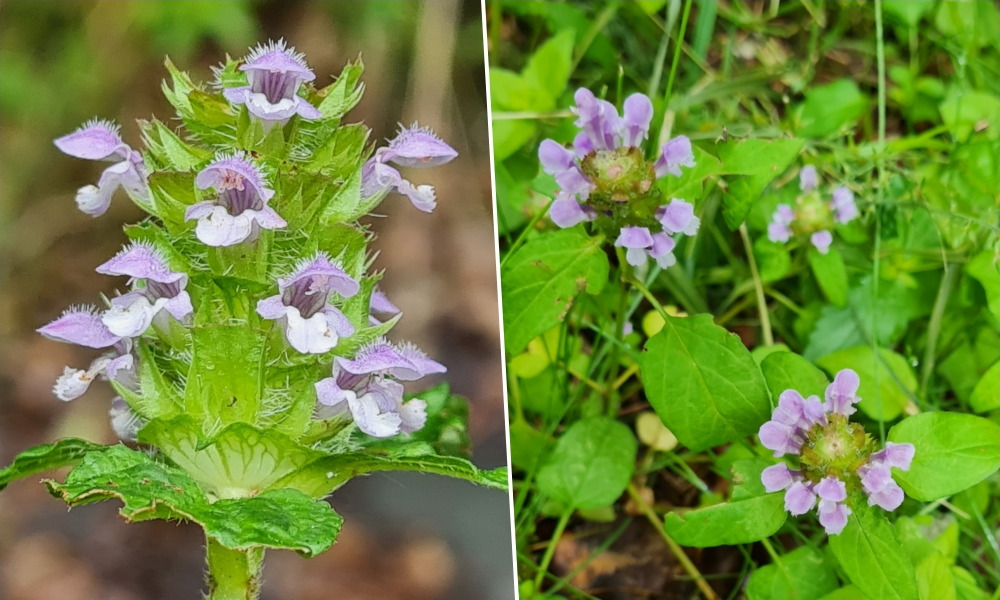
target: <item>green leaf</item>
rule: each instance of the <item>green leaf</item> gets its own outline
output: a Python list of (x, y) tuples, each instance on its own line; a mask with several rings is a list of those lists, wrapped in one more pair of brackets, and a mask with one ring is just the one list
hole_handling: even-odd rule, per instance
[(866, 600), (868, 599), (859, 588), (853, 585), (848, 585), (839, 588), (823, 596), (820, 600)]
[(837, 306), (843, 306), (847, 303), (848, 293), (848, 279), (843, 259), (840, 253), (832, 247), (824, 255), (810, 245), (807, 253), (809, 264), (819, 286), (823, 293), (831, 303)]
[(602, 508), (613, 504), (623, 493), (634, 471), (637, 448), (635, 437), (627, 426), (615, 420), (604, 417), (591, 417), (573, 423), (557, 441), (553, 450), (537, 473), (537, 485), (540, 492), (559, 502), (567, 508), (582, 509)]
[(760, 478), (761, 471), (772, 463), (760, 458), (736, 460), (732, 467), (734, 488), (730, 501), (688, 511), (667, 513), (664, 524), (667, 532), (678, 543), (685, 546), (708, 547), (755, 542), (768, 537), (778, 531), (787, 518), (782, 493), (766, 493)]
[(607, 281), (610, 267), (602, 247), (604, 237), (589, 237), (578, 227), (544, 234), (528, 242), (511, 257), (501, 270), (504, 312), (503, 317), (507, 353), (514, 354), (521, 352), (530, 341), (562, 321), (579, 292), (598, 293)]
[(359, 58), (345, 65), (334, 83), (320, 90), (319, 95), (322, 99), (317, 107), (324, 119), (339, 119), (356, 105), (360, 100), (364, 91), (364, 84), (359, 82), (364, 69), (363, 61)]
[(322, 458), (283, 478), (276, 483), (276, 487), (290, 487), (316, 497), (325, 496), (354, 477), (382, 471), (411, 471), (435, 474), (464, 480), (491, 488), (503, 490), (508, 490), (508, 471), (506, 466), (490, 470), (481, 470), (468, 460), (456, 457), (437, 455), (429, 444), (421, 442), (413, 442), (388, 451), (370, 451), (343, 453)]
[(919, 600), (958, 600), (950, 562), (939, 553), (934, 552), (916, 565), (915, 572)]
[(889, 15), (896, 18), (911, 27), (915, 26), (919, 21), (923, 15), (933, 8), (936, 0), (909, 0), (905, 2), (886, 2), (883, 6), (883, 10)]
[(721, 173), (739, 176), (726, 178), (728, 187), (723, 197), (723, 216), (728, 227), (733, 231), (745, 220), (756, 200), (767, 185), (784, 171), (799, 154), (804, 141), (800, 139), (779, 139), (770, 141), (750, 138), (737, 140), (732, 139), (718, 146)]
[(13, 462), (8, 466), (0, 470), (0, 491), (14, 481), (45, 471), (75, 464), (81, 460), (88, 453), (94, 451), (101, 451), (105, 446), (77, 438), (67, 438), (53, 443), (36, 446), (23, 451), (14, 457)]
[(693, 451), (700, 451), (756, 432), (761, 424), (769, 419), (771, 408), (767, 391), (758, 366), (737, 336), (714, 324), (711, 315), (697, 315), (692, 317), (669, 317), (661, 331), (648, 340), (640, 360), (640, 370), (649, 401), (666, 426), (675, 434), (679, 441)]
[(536, 121), (528, 119), (498, 119), (497, 116), (501, 113), (494, 113), (493, 128), (494, 161), (499, 163), (516, 152), (536, 135), (537, 128)]
[[(211, 417), (223, 425), (240, 421), (253, 422), (260, 406), (261, 394), (261, 372), (263, 359), (264, 339), (248, 330), (247, 324), (225, 324), (197, 323), (191, 330), (193, 358), (188, 376), (184, 401), (186, 412), (193, 417), (200, 419)], [(198, 313), (211, 319), (206, 308)]]
[(823, 372), (808, 361), (796, 354), (789, 352), (777, 352), (764, 358), (760, 366), (764, 378), (770, 391), (773, 404), (777, 405), (778, 399), (781, 393), (790, 389), (796, 390), (805, 397), (812, 395), (824, 397), (826, 387), (830, 381)]
[(764, 237), (759, 237), (753, 244), (754, 256), (758, 264), (759, 273), (762, 281), (771, 282), (784, 278), (791, 268), (791, 258), (790, 253), (786, 245), (773, 242)]
[(327, 550), (337, 538), (343, 520), (325, 503), (292, 489), (271, 490), (252, 498), (223, 499), (211, 503), (197, 483), (181, 470), (157, 462), (147, 454), (132, 450), (122, 445), (115, 445), (86, 455), (78, 467), (72, 470), (64, 483), (45, 480), (50, 492), (73, 507), (109, 499), (118, 499), (124, 504), (119, 513), (129, 522), (154, 519), (187, 520), (199, 523), (207, 534), (228, 548), (245, 549), (259, 546), (294, 550), (309, 557)]
[(805, 94), (806, 98), (796, 113), (796, 134), (805, 138), (820, 138), (839, 132), (846, 127), (853, 126), (864, 113), (868, 105), (868, 100), (853, 80), (841, 79), (828, 84), (811, 88)]
[(1000, 266), (998, 266), (998, 260), (994, 253), (989, 251), (985, 251), (970, 259), (965, 266), (966, 273), (975, 279), (982, 285), (985, 292), (987, 307), (995, 317), (1000, 318)]
[(809, 600), (817, 598), (836, 589), (838, 581), (835, 573), (823, 552), (813, 546), (802, 546), (780, 557), (780, 563), (773, 563), (757, 569), (751, 575), (747, 583), (746, 593), (748, 600), (789, 600), (796, 599)]
[(212, 153), (199, 147), (188, 145), (159, 121), (154, 120), (144, 123), (142, 128), (143, 138), (148, 150), (154, 154), (160, 163), (164, 164), (169, 171), (188, 171), (211, 158)]
[(887, 600), (911, 600), (917, 596), (914, 569), (898, 540), (882, 509), (869, 506), (858, 497), (859, 501), (852, 504), (853, 511), (844, 530), (838, 535), (830, 536), (830, 547), (850, 581), (869, 597)]
[(972, 392), (970, 400), (970, 404), (973, 410), (977, 412), (986, 412), (1000, 408), (1000, 360), (989, 368), (976, 385)]
[(529, 59), (522, 72), (522, 77), (525, 83), (534, 89), (544, 93), (544, 102), (533, 108), (540, 111), (551, 110), (565, 89), (572, 70), (572, 56), (575, 37), (575, 31), (568, 29), (563, 29), (541, 45)]
[(849, 368), (854, 370), (861, 379), (858, 394), (862, 400), (857, 406), (873, 419), (887, 421), (892, 420), (899, 416), (911, 402), (910, 395), (916, 390), (917, 382), (913, 369), (901, 355), (881, 347), (877, 358), (870, 346), (859, 346), (839, 351), (819, 359), (816, 363), (833, 376), (840, 370)]
[(1000, 424), (984, 418), (966, 414), (943, 412), (930, 412), (912, 416), (895, 425), (888, 434), (888, 440), (897, 443), (912, 443), (916, 451), (909, 471), (893, 470), (893, 476), (908, 496), (924, 501), (931, 501), (955, 494), (970, 487), (989, 476), (1000, 468)]
[(156, 446), (172, 461), (210, 492), (220, 497), (249, 496), (272, 487), (276, 481), (314, 461), (322, 458), (323, 454), (300, 445), (291, 439), (273, 430), (262, 430), (245, 423), (233, 423), (212, 437), (205, 437), (201, 431), (201, 424), (186, 415), (170, 419), (153, 419), (139, 431), (139, 441)]
[[(962, 142), (968, 141), (971, 135), (983, 124), (988, 124), (1000, 122), (1000, 98), (994, 93), (978, 91), (964, 91), (953, 85), (940, 107), (941, 115), (945, 125), (949, 128), (957, 141)], [(983, 135), (994, 140), (999, 134), (994, 127), (986, 127)]]

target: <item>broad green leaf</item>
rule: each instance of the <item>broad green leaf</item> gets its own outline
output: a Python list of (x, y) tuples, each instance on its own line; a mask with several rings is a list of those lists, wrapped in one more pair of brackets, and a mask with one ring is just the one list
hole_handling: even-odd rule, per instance
[(858, 496), (852, 506), (853, 511), (844, 530), (838, 535), (830, 536), (830, 547), (850, 581), (869, 597), (885, 600), (911, 600), (917, 597), (917, 590), (914, 569), (898, 540), (882, 509), (877, 507), (871, 507)]
[(831, 303), (837, 306), (843, 306), (847, 303), (848, 293), (848, 278), (842, 256), (836, 249), (830, 248), (824, 255), (810, 245), (807, 253), (809, 264), (819, 286), (823, 293)]
[(665, 529), (676, 542), (684, 546), (707, 547), (755, 542), (768, 537), (778, 531), (787, 518), (783, 493), (766, 493), (760, 478), (761, 471), (772, 463), (762, 458), (736, 460), (732, 465), (734, 487), (731, 499), (723, 503), (684, 512), (669, 512), (665, 519)]
[(780, 557), (780, 563), (772, 563), (757, 569), (751, 575), (747, 583), (746, 593), (748, 600), (791, 600), (795, 599), (810, 600), (831, 592), (837, 588), (838, 580), (832, 567), (823, 552), (813, 546), (802, 546)]
[(917, 383), (913, 368), (907, 363), (905, 358), (885, 348), (880, 349), (878, 359), (870, 346), (859, 346), (835, 352), (818, 360), (817, 364), (833, 376), (840, 370), (849, 368), (854, 370), (860, 378), (860, 385), (858, 393), (861, 399), (858, 407), (873, 419), (888, 421), (897, 418), (911, 402), (910, 396), (916, 389)]
[(572, 69), (572, 56), (575, 37), (575, 31), (568, 29), (563, 29), (540, 46), (531, 57), (522, 71), (522, 77), (525, 83), (544, 94), (539, 94), (540, 102), (544, 97), (544, 102), (533, 108), (540, 111), (551, 110), (565, 89)]
[(499, 163), (516, 152), (529, 141), (534, 138), (537, 128), (536, 121), (527, 119), (513, 118), (496, 118), (501, 113), (495, 113), (493, 123), (493, 145), (494, 161)]
[(609, 264), (602, 247), (603, 237), (589, 237), (578, 227), (544, 234), (528, 242), (511, 257), (501, 271), (503, 294), (505, 343), (507, 353), (516, 354), (522, 351), (531, 340), (558, 324), (569, 310), (576, 296), (583, 291), (593, 294), (597, 294), (608, 280)]
[(965, 266), (966, 273), (974, 278), (982, 285), (986, 295), (987, 307), (996, 317), (1000, 319), (1000, 265), (998, 259), (994, 253), (987, 251), (974, 256)]
[(509, 428), (509, 438), (512, 468), (528, 473), (534, 472), (539, 463), (550, 451), (554, 443), (550, 437), (532, 427), (524, 420), (519, 419), (512, 422)]
[(769, 418), (771, 406), (763, 378), (757, 365), (738, 337), (715, 324), (710, 314), (690, 317), (669, 317), (663, 329), (648, 340), (640, 359), (640, 370), (650, 404), (679, 441), (693, 451), (699, 451), (754, 433)]
[(327, 495), (354, 477), (382, 471), (411, 471), (435, 474), (464, 480), (484, 486), (502, 490), (508, 490), (508, 471), (506, 466), (490, 470), (481, 470), (468, 460), (458, 457), (437, 455), (429, 444), (421, 442), (412, 442), (389, 450), (376, 450), (345, 453), (327, 456), (311, 463), (299, 470), (284, 477), (276, 483), (274, 487), (287, 487), (297, 489), (311, 496), (319, 497)]
[(855, 82), (849, 79), (840, 79), (829, 84), (813, 87), (805, 93), (806, 97), (796, 114), (797, 120), (796, 133), (803, 138), (821, 138), (838, 132), (846, 127), (853, 126), (863, 114), (868, 105), (868, 101)]
[(883, 5), (883, 9), (887, 15), (894, 17), (911, 27), (915, 26), (923, 15), (932, 9), (936, 0), (909, 0), (905, 2), (887, 2)]
[(228, 548), (245, 549), (259, 546), (293, 550), (309, 556), (324, 552), (335, 541), (342, 524), (342, 518), (327, 505), (293, 489), (271, 490), (251, 498), (223, 499), (211, 503), (195, 481), (181, 470), (160, 463), (145, 453), (132, 450), (122, 445), (115, 445), (98, 452), (90, 452), (69, 475), (64, 483), (46, 480), (50, 493), (73, 506), (115, 498), (122, 502), (121, 515), (130, 522), (154, 519), (187, 520), (199, 523), (207, 534)]
[(829, 381), (823, 372), (808, 361), (796, 354), (789, 352), (779, 352), (768, 355), (761, 363), (760, 368), (771, 395), (773, 404), (777, 405), (780, 394), (787, 390), (792, 389), (797, 391), (805, 397), (816, 395), (822, 398)]
[(820, 600), (867, 600), (868, 597), (864, 595), (860, 589), (853, 585), (846, 585), (823, 596)]
[(527, 111), (535, 109), (535, 88), (519, 74), (508, 70), (492, 67), (489, 69), (490, 85), (490, 96), (494, 111), (510, 110), (515, 111)]
[(81, 460), (87, 453), (94, 451), (101, 451), (105, 446), (84, 440), (73, 438), (67, 438), (53, 443), (36, 446), (23, 451), (14, 457), (13, 462), (8, 466), (0, 469), (0, 491), (14, 481), (45, 471), (75, 464)]
[(260, 380), (264, 357), (264, 336), (249, 334), (247, 324), (222, 324), (200, 323), (192, 327), (193, 358), (186, 385), (185, 410), (190, 415), (201, 420), (209, 415), (223, 425), (236, 422), (254, 422), (260, 405), (261, 393), (261, 384)]
[(976, 385), (972, 392), (970, 400), (970, 404), (973, 410), (977, 412), (986, 412), (1000, 408), (1000, 360), (989, 368)]
[(536, 482), (540, 492), (569, 508), (580, 509), (592, 509), (610, 506), (619, 498), (626, 488), (634, 470), (637, 445), (635, 438), (627, 426), (617, 421), (604, 417), (591, 417), (574, 422), (557, 441), (553, 450), (539, 470)]
[(203, 437), (201, 425), (189, 417), (182, 416), (170, 420), (154, 419), (141, 429), (138, 436), (140, 442), (154, 445), (208, 491), (219, 497), (228, 497), (254, 495), (273, 486), (276, 481), (314, 461), (322, 458), (323, 454), (300, 445), (289, 438), (273, 430), (262, 430), (245, 423), (233, 423), (212, 437)]
[(733, 231), (745, 220), (752, 206), (768, 183), (781, 174), (799, 154), (804, 141), (799, 139), (769, 140), (751, 139), (731, 140), (718, 146), (721, 173), (739, 176), (726, 178), (728, 188), (723, 197), (723, 216), (728, 227)]
[(946, 412), (930, 412), (912, 416), (895, 425), (888, 434), (888, 440), (897, 443), (912, 443), (916, 451), (909, 471), (894, 470), (893, 475), (908, 496), (924, 501), (931, 501), (955, 494), (970, 487), (989, 476), (1000, 468), (1000, 424), (990, 420), (972, 415)]
[[(976, 90), (970, 91), (963, 91), (959, 87), (953, 86), (940, 106), (940, 112), (945, 125), (949, 128), (956, 140), (960, 142), (966, 142), (974, 132), (984, 123), (993, 123), (1000, 122), (1000, 98), (996, 94)], [(999, 135), (994, 128), (986, 127), (982, 135), (995, 139)]]
[(790, 253), (786, 245), (773, 242), (762, 236), (755, 241), (753, 246), (754, 256), (757, 262), (761, 280), (765, 282), (772, 282), (784, 278), (791, 268), (791, 258)]
[(919, 600), (957, 600), (955, 584), (950, 562), (939, 553), (934, 552), (916, 565), (915, 571)]

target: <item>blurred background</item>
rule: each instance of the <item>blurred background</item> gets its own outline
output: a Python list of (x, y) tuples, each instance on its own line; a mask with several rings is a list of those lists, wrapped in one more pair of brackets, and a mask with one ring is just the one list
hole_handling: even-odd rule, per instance
[[(75, 209), (75, 189), (95, 181), (105, 166), (59, 154), (51, 141), (94, 116), (120, 121), (125, 142), (139, 146), (136, 118), (168, 117), (172, 112), (160, 93), (165, 54), (197, 81), (211, 79), (209, 67), (262, 41), (283, 37), (305, 54), (322, 87), (360, 52), (366, 65), (364, 100), (348, 117), (373, 128), (372, 142), (392, 137), (399, 122), (429, 125), (461, 153), (449, 165), (412, 174), (414, 182), (435, 184), (440, 204), (432, 216), (417, 212), (402, 196), (390, 196), (380, 208), (377, 268), (387, 270), (381, 287), (405, 313), (393, 337), (410, 339), (446, 365), (452, 389), (470, 399), (474, 462), (487, 469), (505, 464), (504, 419), (480, 4), (472, 0), (392, 1), (146, 1), (0, 0), (0, 463), (7, 464), (21, 449), (68, 435), (113, 443), (106, 416), (112, 390), (100, 382), (82, 399), (64, 405), (50, 390), (65, 364), (87, 365), (96, 352), (48, 341), (33, 332), (72, 303), (93, 303), (123, 282), (92, 271), (123, 245), (122, 225), (142, 217), (137, 209), (119, 195), (106, 215), (95, 220)], [(330, 499), (347, 521), (338, 543), (329, 552), (308, 561), (290, 552), (270, 552), (265, 569), (264, 599), (401, 598), (514, 598), (508, 500), (505, 494), (433, 476), (388, 473), (353, 481)], [(160, 522), (125, 525), (112, 501), (68, 511), (31, 478), (0, 492), (0, 598), (9, 600), (101, 598), (107, 600), (151, 600), (201, 597), (203, 541), (198, 527)]]

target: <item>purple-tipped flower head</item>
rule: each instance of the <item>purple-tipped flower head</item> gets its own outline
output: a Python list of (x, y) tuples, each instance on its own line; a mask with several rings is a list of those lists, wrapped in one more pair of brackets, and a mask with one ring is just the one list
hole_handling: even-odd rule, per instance
[(854, 413), (860, 379), (854, 371), (846, 369), (837, 373), (832, 383), (827, 386), (823, 403), (815, 395), (805, 399), (796, 390), (784, 390), (770, 420), (760, 427), (759, 437), (763, 446), (774, 451), (775, 458), (790, 455), (798, 464), (799, 469), (792, 469), (784, 462), (765, 468), (760, 475), (767, 493), (785, 490), (785, 508), (791, 515), (802, 515), (816, 506), (820, 523), (828, 534), (835, 535), (843, 531), (852, 512), (850, 504), (865, 494), (869, 505), (877, 505), (887, 510), (895, 510), (903, 501), (903, 491), (891, 477), (891, 468), (909, 469), (915, 450), (913, 445), (887, 442), (884, 449), (875, 452), (875, 443), (859, 425), (848, 420), (849, 415)]
[(694, 236), (700, 223), (691, 204), (676, 198), (663, 205), (661, 189), (653, 185), (657, 179), (668, 174), (681, 176), (681, 167), (695, 166), (690, 140), (681, 135), (667, 142), (656, 162), (647, 161), (641, 145), (647, 138), (654, 111), (652, 102), (646, 95), (635, 93), (625, 99), (621, 116), (614, 105), (597, 97), (587, 88), (579, 88), (574, 95), (575, 105), (571, 109), (577, 116), (575, 123), (582, 130), (575, 136), (571, 149), (550, 139), (543, 140), (538, 149), (539, 160), (544, 171), (554, 177), (559, 188), (548, 214), (556, 225), (565, 228), (592, 221), (608, 236), (617, 236), (615, 245), (627, 249), (626, 260), (635, 267), (644, 266), (651, 257), (663, 269), (676, 263), (673, 253), (677, 235)]
[(429, 213), (436, 207), (436, 195), (433, 187), (425, 184), (415, 185), (403, 177), (399, 171), (386, 163), (391, 162), (398, 165), (408, 167), (432, 167), (447, 163), (457, 157), (457, 152), (427, 128), (423, 128), (415, 123), (408, 128), (401, 127), (396, 137), (385, 147), (379, 148), (371, 159), (362, 166), (362, 180), (361, 199), (367, 199), (382, 193), (394, 191), (407, 197), (418, 210)]
[(276, 229), (286, 227), (287, 223), (268, 205), (275, 192), (267, 186), (261, 171), (240, 154), (219, 156), (210, 164), (199, 172), (195, 180), (196, 187), (203, 190), (212, 189), (218, 194), (214, 200), (197, 203), (188, 207), (185, 214), (185, 220), (197, 219), (195, 233), (199, 240), (209, 246), (229, 246), (255, 239), (261, 229)]
[(81, 211), (96, 217), (108, 211), (113, 193), (120, 187), (137, 200), (144, 201), (148, 199), (148, 187), (146, 181), (146, 171), (141, 154), (132, 150), (120, 137), (118, 126), (110, 121), (93, 119), (75, 131), (54, 141), (56, 147), (68, 155), (89, 160), (109, 160), (115, 162), (103, 172), (96, 186), (88, 185), (80, 188), (77, 193), (76, 202)]
[(352, 360), (337, 356), (333, 364), (333, 375), (316, 383), (317, 400), (323, 408), (321, 413), (331, 416), (348, 412), (361, 431), (375, 437), (387, 437), (401, 433), (410, 433), (423, 427), (426, 420), (426, 403), (416, 398), (404, 403), (402, 381), (414, 381), (427, 375), (446, 372), (445, 366), (431, 359), (411, 344), (395, 345), (381, 339), (361, 348)]
[(783, 243), (798, 235), (808, 236), (810, 242), (821, 254), (827, 254), (833, 241), (832, 230), (836, 224), (845, 224), (858, 217), (859, 213), (855, 204), (853, 194), (846, 188), (841, 186), (835, 189), (829, 202), (823, 200), (817, 189), (819, 180), (816, 168), (812, 165), (806, 165), (800, 172), (799, 177), (801, 194), (797, 199), (794, 207), (787, 204), (778, 205), (768, 226), (767, 235), (772, 242)]
[(277, 279), (279, 294), (259, 300), (256, 311), (262, 318), (281, 321), (287, 342), (296, 350), (308, 354), (321, 354), (333, 349), (342, 337), (353, 335), (354, 327), (340, 309), (330, 303), (332, 294), (336, 293), (345, 298), (357, 295), (360, 285), (325, 255), (319, 254), (312, 259), (304, 262), (288, 277)]
[(240, 70), (247, 74), (248, 85), (224, 89), (224, 96), (233, 104), (246, 106), (251, 115), (265, 123), (265, 128), (269, 128), (276, 123), (284, 123), (296, 114), (307, 120), (315, 120), (322, 116), (319, 110), (297, 95), (301, 83), (315, 80), (315, 74), (308, 67), (302, 54), (286, 46), (285, 40), (259, 45), (246, 56)]

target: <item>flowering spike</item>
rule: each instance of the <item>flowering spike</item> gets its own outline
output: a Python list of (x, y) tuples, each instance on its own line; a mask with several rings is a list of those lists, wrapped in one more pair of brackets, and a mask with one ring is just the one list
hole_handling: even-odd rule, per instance
[(808, 235), (811, 244), (822, 254), (827, 254), (833, 241), (832, 230), (836, 224), (846, 224), (859, 216), (852, 192), (842, 186), (833, 189), (832, 200), (824, 202), (816, 190), (818, 186), (818, 176), (814, 166), (808, 165), (801, 169), (799, 176), (801, 193), (796, 200), (795, 205), (783, 204), (778, 205), (767, 228), (768, 239), (773, 242), (784, 243), (798, 235)]
[(908, 469), (915, 452), (913, 445), (887, 442), (884, 449), (873, 453), (874, 443), (859, 425), (849, 422), (848, 416), (855, 411), (853, 405), (861, 400), (856, 395), (861, 380), (850, 368), (838, 372), (825, 391), (826, 402), (821, 402), (816, 395), (804, 399), (796, 390), (784, 390), (770, 420), (760, 427), (759, 436), (762, 446), (775, 451), (775, 457), (789, 454), (798, 459), (801, 470), (792, 470), (783, 462), (766, 468), (761, 472), (761, 480), (768, 493), (786, 490), (785, 507), (790, 514), (800, 515), (817, 506), (819, 521), (829, 536), (842, 532), (852, 511), (850, 504), (858, 491), (867, 495), (869, 505), (877, 505), (886, 510), (895, 510), (903, 501), (903, 491), (892, 478), (891, 467)]
[(224, 97), (235, 105), (245, 105), (252, 116), (262, 121), (266, 131), (276, 124), (283, 124), (296, 114), (307, 120), (319, 119), (322, 115), (319, 110), (297, 94), (300, 84), (315, 80), (315, 74), (308, 68), (303, 55), (288, 47), (283, 39), (255, 47), (245, 58), (240, 70), (247, 73), (248, 85), (223, 89)]

